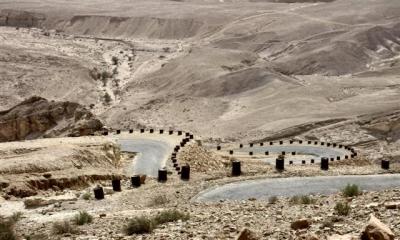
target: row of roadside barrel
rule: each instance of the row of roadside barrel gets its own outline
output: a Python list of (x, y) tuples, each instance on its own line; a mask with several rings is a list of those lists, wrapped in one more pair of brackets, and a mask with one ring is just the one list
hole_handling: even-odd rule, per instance
[[(181, 149), (185, 147), (190, 141), (194, 139), (194, 135), (188, 132), (184, 132), (180, 130), (176, 131), (172, 130), (167, 130), (161, 129), (157, 130), (153, 128), (148, 129), (142, 128), (138, 132), (143, 134), (147, 132), (151, 134), (157, 133), (162, 134), (167, 133), (168, 135), (172, 135), (176, 134), (179, 136), (184, 136), (178, 145), (176, 145), (170, 157), (173, 166), (175, 170), (180, 176), (181, 179), (186, 181), (190, 179), (190, 166), (187, 164), (180, 167), (177, 160), (177, 155)], [(145, 175), (135, 175), (131, 177), (131, 185), (133, 188), (137, 188), (144, 184), (146, 177)], [(158, 169), (158, 173), (157, 180), (160, 182), (166, 182), (168, 179), (168, 172), (166, 168)], [(97, 200), (104, 199), (104, 189), (100, 186), (98, 186), (93, 189), (95, 197)], [(113, 191), (118, 192), (122, 191), (121, 186), (121, 179), (113, 179), (112, 182)], [(117, 135), (121, 134), (122, 130), (118, 129), (113, 131), (105, 131), (101, 134), (104, 136), (108, 136), (110, 133), (114, 133)], [(132, 129), (128, 129), (129, 134), (133, 134), (134, 130)]]

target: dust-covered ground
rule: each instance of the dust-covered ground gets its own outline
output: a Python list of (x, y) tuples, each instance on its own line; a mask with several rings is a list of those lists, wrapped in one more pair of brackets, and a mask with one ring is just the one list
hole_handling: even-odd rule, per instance
[[(390, 159), (393, 173), (399, 172), (400, 127), (399, 100), (400, 2), (396, 0), (212, 0), (208, 1), (198, 0), (112, 0), (15, 0), (0, 2), (0, 111), (6, 110), (34, 94), (52, 100), (78, 102), (89, 109), (110, 128), (160, 127), (190, 131), (208, 147), (232, 144), (294, 138), (335, 142), (353, 146), (360, 155), (355, 160), (333, 163), (329, 172), (322, 172), (317, 165), (288, 166), (285, 172), (279, 173), (256, 157), (242, 159), (244, 176), (230, 178), (230, 157), (214, 154), (206, 149), (191, 145), (178, 154), (178, 161), (192, 165), (191, 181), (181, 181), (175, 172), (170, 172), (168, 183), (160, 183), (149, 177), (141, 188), (132, 188), (127, 176), (123, 176), (123, 191), (113, 193), (110, 180), (131, 163), (132, 156), (119, 156), (118, 148), (110, 138), (94, 137), (59, 140), (55, 139), (1, 144), (0, 149), (0, 191), (0, 216), (5, 217), (14, 216), (13, 226), (19, 238), (32, 239), (234, 239), (244, 226), (263, 239), (342, 239), (334, 234), (359, 236), (371, 212), (399, 236), (399, 189), (363, 193), (356, 197), (344, 197), (340, 193), (330, 196), (314, 196), (305, 204), (294, 203), (288, 198), (266, 201), (251, 199), (242, 202), (194, 203), (190, 200), (202, 190), (235, 181), (273, 177), (388, 173), (379, 167), (381, 159)], [(144, 215), (153, 216), (164, 209), (177, 209), (191, 215), (189, 220), (160, 224), (152, 233), (127, 236), (123, 229), (130, 219)], [(74, 215), (84, 210), (94, 217), (93, 223), (80, 227), (72, 223)], [(71, 219), (72, 229), (60, 234), (52, 223)], [(106, 191), (106, 200), (93, 200), (93, 189), (99, 183)], [(335, 208), (338, 202), (348, 203), (351, 212), (342, 217)], [(305, 217), (308, 226), (295, 230), (290, 224)], [(167, 169), (174, 169), (170, 161)], [(23, 213), (18, 221), (17, 212)]]

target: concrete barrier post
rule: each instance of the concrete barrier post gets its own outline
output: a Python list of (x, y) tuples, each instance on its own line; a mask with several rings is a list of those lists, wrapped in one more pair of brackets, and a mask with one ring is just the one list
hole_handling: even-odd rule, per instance
[(150, 129), (149, 131), (150, 133), (154, 133), (154, 129)]
[(166, 182), (167, 180), (167, 170), (165, 169), (159, 169), (158, 172), (158, 181), (161, 182)]
[(131, 177), (131, 181), (132, 187), (140, 187), (141, 185), (140, 175), (135, 175)]
[(132, 134), (134, 130), (132, 128), (131, 130), (130, 128), (129, 133)]
[(171, 129), (169, 132), (169, 135), (172, 135), (173, 133), (173, 131)]
[(189, 180), (190, 178), (190, 166), (188, 165), (184, 165), (186, 166), (182, 166), (181, 171), (181, 179), (184, 180)]
[(232, 161), (232, 176), (240, 176), (241, 174), (241, 162), (239, 161)]
[(325, 171), (329, 170), (329, 159), (325, 157), (321, 158), (321, 170), (325, 170)]
[(145, 129), (140, 129), (140, 133), (144, 133), (145, 131)]
[(121, 180), (119, 179), (113, 179), (112, 182), (112, 186), (114, 191), (119, 192), (121, 191)]
[(94, 193), (95, 199), (99, 200), (104, 199), (104, 192), (102, 187), (98, 186), (93, 189)]
[(121, 134), (121, 130), (116, 130), (116, 134)]
[(381, 168), (385, 170), (389, 170), (390, 168), (390, 161), (388, 160), (382, 160), (381, 163)]
[(280, 156), (276, 159), (276, 170), (279, 171), (283, 171), (284, 169), (284, 158)]
[(164, 132), (163, 128), (162, 130), (161, 128), (159, 131), (160, 134), (163, 134)]

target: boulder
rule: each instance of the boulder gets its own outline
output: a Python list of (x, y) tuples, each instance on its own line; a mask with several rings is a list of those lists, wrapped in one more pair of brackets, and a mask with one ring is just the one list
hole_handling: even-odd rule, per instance
[(394, 240), (394, 236), (393, 232), (389, 229), (389, 227), (384, 224), (372, 214), (371, 213), (370, 219), (364, 230), (361, 235), (361, 239), (364, 240)]
[(398, 201), (396, 202), (386, 202), (384, 205), (386, 209), (395, 209), (400, 208), (400, 202)]
[(5, 111), (0, 112), (0, 142), (11, 141), (15, 141), (45, 137), (68, 136), (75, 136), (88, 135), (103, 129), (103, 124), (88, 110), (79, 104), (70, 102), (59, 102), (49, 101), (43, 98), (34, 96)]
[(294, 230), (309, 228), (311, 225), (311, 220), (304, 218), (303, 219), (299, 219), (294, 221), (294, 222), (291, 223), (291, 228)]
[(245, 228), (243, 229), (242, 229), (238, 236), (237, 235), (236, 240), (257, 240), (260, 238), (256, 237), (256, 236), (253, 232), (246, 228)]
[(146, 176), (147, 175), (140, 175), (140, 180), (141, 184), (145, 184)]

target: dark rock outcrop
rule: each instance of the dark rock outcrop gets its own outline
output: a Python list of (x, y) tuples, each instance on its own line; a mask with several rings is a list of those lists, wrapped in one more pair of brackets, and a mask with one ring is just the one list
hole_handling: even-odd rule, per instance
[(40, 97), (33, 97), (24, 101), (10, 109), (0, 113), (0, 142), (33, 139), (44, 137), (71, 136), (78, 136), (90, 134), (102, 129), (103, 125), (100, 120), (96, 119), (92, 113), (79, 104), (70, 102), (53, 102)]
[(24, 27), (37, 27), (37, 28), (41, 27), (42, 23), (45, 19), (45, 15), (37, 13), (29, 12), (26, 11), (12, 10), (5, 9), (0, 11), (0, 26)]

